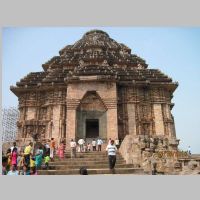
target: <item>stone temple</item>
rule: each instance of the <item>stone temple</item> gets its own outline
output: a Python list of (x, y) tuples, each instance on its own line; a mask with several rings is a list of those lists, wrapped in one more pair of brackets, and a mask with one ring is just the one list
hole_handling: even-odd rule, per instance
[(106, 32), (99, 30), (92, 30), (85, 33), (81, 39), (71, 45), (68, 45), (59, 51), (59, 56), (54, 57), (42, 65), (44, 71), (30, 73), (19, 81), (15, 86), (11, 86), (11, 90), (18, 98), (20, 115), (17, 124), (18, 128), (17, 141), (28, 142), (32, 140), (32, 135), (36, 133), (39, 140), (44, 141), (53, 137), (58, 141), (64, 140), (67, 144), (72, 138), (77, 139), (81, 138), (88, 139), (100, 137), (105, 140), (119, 138), (122, 142), (127, 135), (133, 138), (143, 137), (154, 137), (165, 138), (176, 141), (176, 137), (174, 121), (171, 111), (174, 105), (171, 101), (174, 92), (178, 85), (170, 78), (157, 69), (149, 69), (147, 63), (143, 59), (131, 52), (131, 49), (122, 43), (119, 43), (112, 39)]
[[(43, 65), (43, 72), (38, 72), (30, 73), (19, 81), (15, 86), (11, 86), (11, 91), (18, 97), (19, 103), (19, 117), (17, 123), (18, 131), (16, 140), (18, 146), (24, 147), (28, 142), (33, 141), (40, 143), (44, 143), (53, 137), (58, 143), (63, 140), (66, 144), (66, 157), (69, 153), (69, 142), (72, 138), (76, 140), (83, 138), (89, 142), (93, 138), (102, 138), (105, 142), (104, 148), (109, 138), (115, 139), (119, 138), (121, 142), (117, 158), (116, 173), (120, 174), (127, 173), (151, 173), (152, 169), (156, 169), (158, 173), (167, 174), (200, 174), (200, 158), (193, 156), (192, 157), (178, 150), (179, 141), (176, 137), (174, 119), (171, 112), (174, 105), (171, 101), (178, 84), (158, 69), (150, 69), (143, 59), (132, 53), (130, 48), (123, 44), (115, 41), (105, 32), (100, 30), (93, 30), (84, 34), (82, 38), (72, 45), (68, 45), (59, 51), (59, 56), (54, 57)], [(79, 166), (87, 164), (88, 169), (90, 169), (89, 174), (104, 174), (109, 173), (105, 152), (93, 152), (79, 155), (78, 160), (67, 160), (68, 164), (50, 164), (52, 170), (42, 170), (38, 174), (75, 174), (79, 173)]]

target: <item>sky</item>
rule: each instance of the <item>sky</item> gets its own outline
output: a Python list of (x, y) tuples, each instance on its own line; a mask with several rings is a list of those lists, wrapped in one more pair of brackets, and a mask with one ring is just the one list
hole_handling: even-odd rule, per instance
[(2, 107), (5, 108), (18, 105), (18, 101), (16, 96), (9, 89), (11, 85), (16, 85), (16, 82), (31, 72), (43, 71), (42, 64), (46, 62), (54, 56), (59, 55), (59, 50), (68, 45), (74, 43), (82, 37), (84, 33), (92, 29), (100, 29), (107, 32), (111, 37), (118, 42), (123, 43), (133, 50), (131, 52), (145, 59), (150, 68), (160, 69), (164, 73), (180, 84), (175, 92), (172, 101), (175, 105), (172, 111), (175, 121), (177, 138), (180, 139), (180, 149), (186, 150), (190, 144), (192, 153), (200, 153), (200, 108), (199, 104), (200, 100), (200, 28), (178, 28), (161, 27), (157, 28), (145, 27), (61, 27), (18, 27), (16, 28), (3, 28), (2, 81)]

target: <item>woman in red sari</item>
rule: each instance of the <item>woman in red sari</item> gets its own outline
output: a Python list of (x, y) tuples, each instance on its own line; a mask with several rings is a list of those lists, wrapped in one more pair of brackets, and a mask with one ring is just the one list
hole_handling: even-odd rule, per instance
[(65, 150), (64, 142), (61, 142), (59, 147), (58, 150), (58, 155), (60, 159), (64, 159), (64, 148)]
[(17, 152), (17, 148), (14, 147), (11, 154), (11, 163), (13, 166), (14, 164), (16, 168), (17, 165), (17, 156), (18, 156)]

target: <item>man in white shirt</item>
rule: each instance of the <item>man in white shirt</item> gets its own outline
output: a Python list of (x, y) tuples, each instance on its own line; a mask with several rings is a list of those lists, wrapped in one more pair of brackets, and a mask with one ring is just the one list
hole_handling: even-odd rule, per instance
[(80, 139), (79, 138), (78, 143), (80, 147), (80, 152), (83, 152), (84, 150), (84, 143), (85, 143), (84, 139)]
[(107, 145), (106, 150), (108, 153), (109, 164), (109, 168), (112, 170), (114, 170), (115, 165), (116, 161), (116, 155), (117, 149), (115, 145), (114, 144), (114, 140), (111, 140), (111, 143)]
[(46, 143), (44, 144), (45, 150), (45, 156), (50, 156), (50, 147), (48, 143)]
[(13, 142), (13, 146), (9, 149), (11, 149), (11, 154), (14, 148), (17, 148), (17, 153), (18, 151), (18, 149), (16, 145), (16, 142)]
[(96, 142), (94, 138), (92, 142), (93, 151), (96, 151)]
[(98, 151), (101, 151), (101, 146), (103, 143), (102, 139), (98, 138), (97, 143), (98, 147)]
[(71, 158), (75, 158), (76, 156), (76, 143), (72, 138), (70, 143), (71, 151)]

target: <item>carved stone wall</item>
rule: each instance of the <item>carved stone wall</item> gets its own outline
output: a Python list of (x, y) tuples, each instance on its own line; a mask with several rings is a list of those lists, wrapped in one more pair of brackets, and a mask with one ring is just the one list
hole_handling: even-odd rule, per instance
[(171, 96), (168, 90), (166, 90), (163, 88), (156, 88), (147, 86), (143, 86), (137, 87), (133, 84), (134, 85), (130, 85), (118, 86), (118, 123), (119, 137), (123, 139), (125, 135), (129, 134), (134, 135), (147, 135), (154, 136), (156, 135), (166, 137), (170, 137), (168, 138), (174, 137), (175, 133), (173, 118), (171, 112)]
[(37, 133), (39, 138), (42, 140), (48, 139), (52, 137), (58, 138), (65, 137), (66, 133), (65, 121), (66, 115), (66, 101), (65, 103), (66, 97), (66, 89), (59, 90), (55, 89), (52, 90), (22, 93), (19, 97), (19, 107), (20, 115), (18, 123), (18, 139), (23, 138), (31, 138), (32, 133)]

